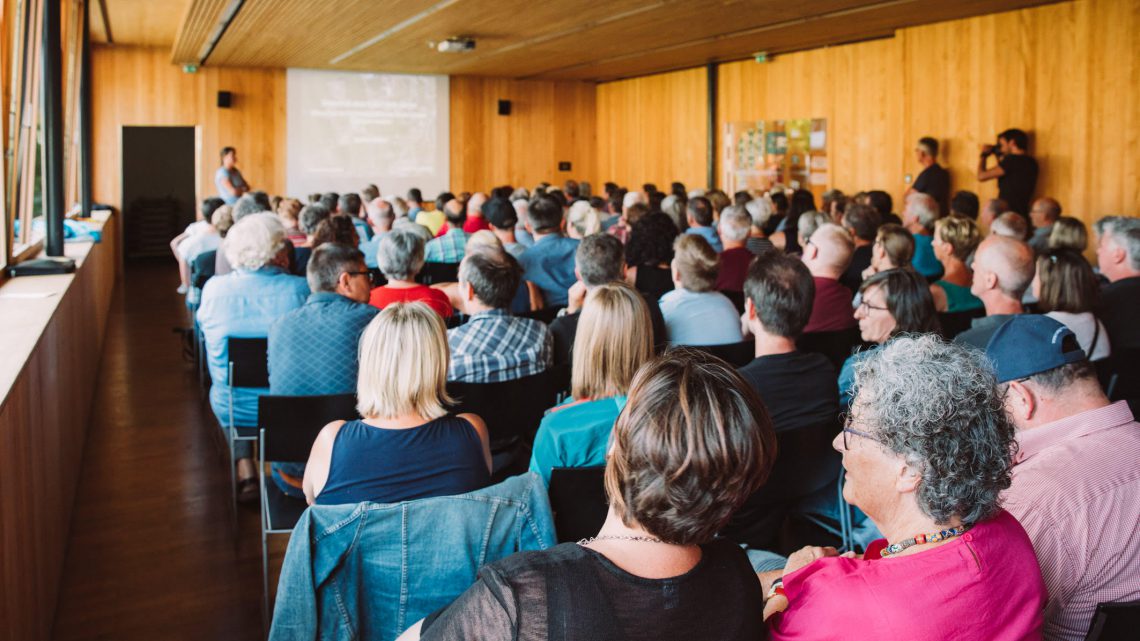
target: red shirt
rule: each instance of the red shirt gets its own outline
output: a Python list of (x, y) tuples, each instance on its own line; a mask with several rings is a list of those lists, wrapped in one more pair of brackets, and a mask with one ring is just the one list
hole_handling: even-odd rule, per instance
[(489, 230), (490, 226), (486, 219), (482, 216), (468, 216), (463, 226), (463, 231), (469, 234), (471, 234), (481, 230)]
[(407, 288), (394, 288), (383, 286), (372, 289), (370, 297), (369, 304), (380, 309), (394, 303), (403, 303), (421, 301), (426, 303), (444, 318), (449, 318), (453, 312), (449, 299), (444, 292), (423, 285)]
[(857, 326), (852, 305), (853, 294), (848, 288), (840, 284), (838, 280), (821, 277), (813, 277), (815, 289), (812, 312), (804, 333), (836, 331), (847, 329)]
[(747, 272), (754, 255), (745, 247), (725, 249), (720, 255), (720, 264), (715, 289), (722, 291), (729, 291), (738, 292), (742, 291)]

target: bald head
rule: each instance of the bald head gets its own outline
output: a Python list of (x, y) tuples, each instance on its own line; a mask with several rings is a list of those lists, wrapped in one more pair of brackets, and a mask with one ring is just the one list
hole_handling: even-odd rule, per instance
[(1030, 219), (1035, 227), (1046, 227), (1051, 225), (1061, 216), (1062, 210), (1060, 203), (1055, 199), (1048, 197), (1043, 197), (1034, 201), (1030, 213)]
[(1024, 240), (1028, 233), (1028, 226), (1023, 216), (1015, 212), (1010, 211), (999, 215), (992, 223), (990, 227), (990, 234), (997, 235), (1018, 240)]
[(807, 265), (813, 276), (817, 276), (838, 279), (850, 264), (855, 247), (853, 239), (850, 233), (842, 227), (833, 223), (826, 223), (817, 228), (810, 237), (808, 246), (804, 247), (803, 262)]
[[(974, 267), (974, 279), (971, 291), (985, 301), (987, 297), (1000, 296), (1020, 304), (1022, 297), (1032, 281), (1035, 273), (1035, 253), (1027, 243), (1000, 235), (990, 235), (979, 246), (975, 254)], [(987, 313), (990, 306), (987, 302)]]
[(483, 206), (487, 199), (487, 195), (481, 192), (476, 192), (467, 202), (467, 216), (474, 216), (481, 215)]

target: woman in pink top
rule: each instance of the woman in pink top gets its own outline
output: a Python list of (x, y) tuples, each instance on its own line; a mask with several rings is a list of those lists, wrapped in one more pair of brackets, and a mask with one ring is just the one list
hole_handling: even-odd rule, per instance
[(1013, 426), (1005, 415), (992, 371), (981, 353), (928, 336), (895, 338), (861, 363), (855, 371), (855, 396), (848, 422), (833, 444), (843, 455), (845, 474), (844, 497), (867, 513), (886, 538), (874, 542), (861, 559), (849, 553), (838, 557), (834, 548), (805, 548), (793, 554), (770, 593), (764, 612), (774, 639), (895, 639), (975, 641), (1015, 641), (1040, 639), (1046, 593), (1032, 545), (1019, 523), (999, 506), (998, 495), (1010, 485), (1010, 466), (1015, 446)]

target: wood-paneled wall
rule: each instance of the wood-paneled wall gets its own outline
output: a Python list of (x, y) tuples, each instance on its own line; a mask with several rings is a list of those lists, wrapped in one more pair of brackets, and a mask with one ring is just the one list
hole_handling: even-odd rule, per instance
[[(92, 62), (93, 145), (93, 188), (95, 201), (121, 207), (121, 126), (198, 126), (198, 199), (216, 194), (212, 176), (219, 165), (219, 151), (224, 145), (238, 148), (239, 167), (254, 188), (276, 193), (285, 188), (285, 139), (286, 87), (284, 70), (205, 67), (190, 75), (170, 63), (170, 50), (164, 47), (94, 46)], [(234, 95), (233, 106), (227, 109), (217, 107), (217, 91), (231, 91)]]
[[(4, 287), (15, 292), (55, 291), (53, 298), (19, 301), (25, 312), (59, 301), (46, 324), (31, 329), (43, 330), (4, 398), (0, 398), (0, 596), (0, 639), (18, 641), (50, 639), (85, 438), (101, 356), (101, 349), (118, 262), (118, 237), (113, 220), (104, 226), (102, 243), (91, 248), (74, 276), (46, 276), (9, 281)], [(44, 322), (38, 315), (10, 313), (4, 318), (11, 323)], [(7, 353), (14, 355), (19, 351), (11, 345)]]
[[(595, 179), (595, 161), (597, 154), (595, 112), (595, 86), (591, 83), (572, 81), (526, 81), (453, 75), (450, 79), (450, 180), (453, 191), (484, 191), (498, 185), (525, 186), (529, 188), (542, 181), (558, 184), (569, 178), (591, 181)], [(506, 116), (498, 115), (498, 100), (511, 100), (511, 114)], [(558, 164), (563, 161), (572, 163), (569, 172), (558, 171)]]
[(707, 140), (707, 71), (703, 67), (597, 85), (598, 181), (613, 181), (631, 188), (651, 181), (665, 190), (671, 181), (681, 181), (691, 187), (704, 186), (706, 178)]

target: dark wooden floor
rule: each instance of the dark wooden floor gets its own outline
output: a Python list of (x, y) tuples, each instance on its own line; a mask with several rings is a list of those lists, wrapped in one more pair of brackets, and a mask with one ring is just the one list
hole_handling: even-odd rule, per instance
[[(236, 525), (230, 509), (228, 472), (212, 431), (218, 429), (206, 402), (199, 397), (193, 364), (181, 356), (180, 338), (171, 328), (189, 324), (181, 297), (176, 295), (177, 271), (172, 261), (168, 261), (128, 263), (113, 301), (74, 513), (54, 632), (54, 639), (238, 640), (257, 639), (262, 635), (259, 520), (255, 506), (239, 506)], [(287, 537), (276, 537), (275, 550), (283, 551)]]

